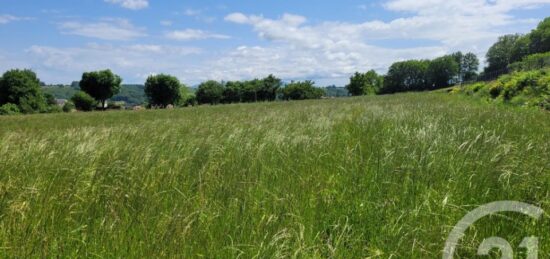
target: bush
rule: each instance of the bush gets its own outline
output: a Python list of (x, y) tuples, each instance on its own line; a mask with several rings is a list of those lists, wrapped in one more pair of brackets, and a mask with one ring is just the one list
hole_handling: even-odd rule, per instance
[(211, 80), (200, 84), (196, 93), (196, 98), (198, 103), (201, 104), (212, 104), (212, 105), (220, 103), (222, 100), (224, 91), (224, 87), (221, 83), (214, 81)]
[(181, 84), (177, 78), (173, 76), (162, 74), (157, 75), (153, 75), (148, 77), (146, 81), (144, 90), (146, 95), (148, 99), (149, 104), (153, 106), (164, 107), (171, 105), (176, 104), (181, 97)]
[(65, 112), (71, 112), (75, 110), (76, 109), (75, 104), (71, 101), (67, 101), (64, 105), (62, 109), (64, 113)]
[(20, 110), (18, 106), (14, 104), (10, 103), (3, 104), (5, 105), (0, 106), (0, 115), (15, 115), (20, 114)]
[(34, 113), (47, 111), (47, 106), (46, 99), (42, 92), (40, 85), (40, 81), (32, 70), (16, 70), (18, 69), (5, 72), (1, 78), (0, 83), (0, 106), (9, 103), (19, 106), (18, 107), (21, 113)]
[(512, 71), (525, 71), (538, 69), (542, 69), (546, 67), (550, 67), (550, 52), (546, 52), (548, 53), (540, 53), (527, 56), (523, 58), (520, 62), (516, 62), (512, 64), (510, 64), (508, 68)]
[(282, 94), (282, 98), (285, 100), (299, 100), (314, 99), (318, 99), (322, 97), (325, 93), (323, 89), (315, 87), (313, 81), (305, 81), (303, 82), (293, 82), (289, 84), (281, 90)]
[(502, 76), (495, 81), (488, 84), (482, 83), (478, 83), (466, 86), (458, 92), (471, 96), (472, 95), (494, 99), (510, 103), (511, 104), (521, 106), (538, 106), (547, 109), (550, 107), (550, 70), (537, 70), (533, 71), (517, 72)]
[(85, 92), (79, 91), (71, 98), (71, 100), (74, 104), (77, 110), (84, 111), (91, 111), (96, 107), (97, 103), (95, 99)]

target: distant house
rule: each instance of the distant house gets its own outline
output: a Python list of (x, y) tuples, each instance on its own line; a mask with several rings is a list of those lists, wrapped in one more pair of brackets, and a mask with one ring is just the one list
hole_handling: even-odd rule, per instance
[(66, 99), (55, 99), (57, 105), (62, 107), (66, 104), (68, 100)]

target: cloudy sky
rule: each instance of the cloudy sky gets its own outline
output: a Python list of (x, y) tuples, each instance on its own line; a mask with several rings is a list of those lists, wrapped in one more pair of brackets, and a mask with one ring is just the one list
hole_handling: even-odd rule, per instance
[(458, 50), (477, 53), (481, 58), (499, 35), (510, 33), (524, 33), (530, 31), (543, 18), (550, 15), (550, 0), (341, 0), (337, 1), (303, 0), (90, 0), (0, 0), (0, 71), (15, 68), (32, 68), (46, 83), (69, 83), (80, 78), (83, 71), (109, 68), (124, 78), (125, 83), (142, 83), (149, 74), (170, 73), (191, 86), (207, 79), (224, 80), (248, 79), (265, 76), (271, 73), (286, 80), (314, 79), (320, 85), (335, 84), (343, 86), (352, 72), (374, 69), (384, 74), (393, 61), (415, 58), (431, 58)]

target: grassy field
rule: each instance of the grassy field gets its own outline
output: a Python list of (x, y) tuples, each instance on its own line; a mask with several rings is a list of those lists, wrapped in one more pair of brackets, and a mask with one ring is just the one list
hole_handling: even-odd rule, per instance
[[(537, 205), (550, 213), (550, 113), (536, 109), (523, 109), (489, 104), (443, 93), (418, 93), (389, 96), (203, 107), (161, 111), (128, 111), (0, 117), (0, 257), (147, 257), (264, 258), (285, 257), (308, 258), (359, 258), (363, 257), (398, 258), (440, 258), (447, 236), (455, 224), (469, 211), (485, 203), (502, 200), (517, 200)], [(550, 214), (536, 222), (517, 214), (508, 213), (483, 219), (469, 229), (456, 255), (472, 258), (483, 238), (497, 235), (507, 239), (516, 248), (525, 235), (539, 236), (540, 258), (550, 257)]]

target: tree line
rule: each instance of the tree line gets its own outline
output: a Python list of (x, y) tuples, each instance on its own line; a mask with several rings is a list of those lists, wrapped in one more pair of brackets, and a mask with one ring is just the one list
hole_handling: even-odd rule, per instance
[[(181, 83), (176, 77), (165, 74), (148, 76), (144, 85), (144, 92), (150, 108), (166, 108), (172, 106), (186, 106), (198, 104), (220, 104), (273, 101), (278, 100), (292, 100), (319, 99), (325, 94), (324, 90), (316, 87), (313, 81), (300, 81), (284, 84), (281, 79), (271, 75), (264, 78), (245, 81), (236, 81), (220, 82), (211, 80), (201, 83), (198, 87), (196, 93), (192, 93), (187, 86)], [(16, 69), (5, 72), (0, 79), (0, 114), (41, 113), (78, 110), (85, 111), (109, 109), (108, 100), (120, 92), (122, 81), (121, 77), (108, 70), (85, 72), (78, 84), (80, 91), (76, 92), (63, 107), (59, 107), (56, 100), (51, 94), (43, 93), (41, 87), (41, 82), (33, 71)]]
[[(489, 49), (486, 55), (487, 65), (479, 76), (479, 60), (475, 54), (458, 52), (429, 60), (411, 60), (396, 62), (390, 66), (386, 75), (380, 75), (374, 70), (363, 73), (356, 72), (345, 87), (351, 95), (387, 94), (399, 92), (433, 90), (446, 87), (458, 83), (479, 79), (490, 79), (495, 73), (508, 72), (509, 68), (524, 60), (534, 63), (533, 58), (547, 58), (550, 50), (550, 17), (540, 22), (537, 27), (529, 33), (524, 35), (518, 34), (504, 35)], [(314, 81), (301, 81), (285, 84), (277, 77), (270, 75), (264, 78), (245, 81), (207, 81), (200, 84), (195, 94), (191, 93), (188, 88), (172, 75), (161, 74), (148, 77), (145, 83), (144, 91), (150, 107), (184, 106), (198, 104), (207, 104), (259, 102), (279, 100), (300, 100), (321, 98), (324, 94), (323, 90), (316, 87)], [(81, 80), (73, 83), (81, 89), (62, 108), (58, 106), (54, 96), (42, 92), (41, 83), (33, 71), (16, 69), (5, 72), (0, 79), (0, 114), (39, 113), (76, 110), (108, 109), (108, 100), (120, 92), (122, 79), (109, 70), (96, 71), (83, 73)]]
[(386, 75), (380, 75), (374, 70), (363, 73), (356, 72), (350, 79), (349, 84), (345, 86), (352, 96), (395, 93), (398, 92), (433, 90), (447, 87), (454, 84), (473, 81), (479, 79), (484, 80), (493, 79), (502, 74), (509, 72), (510, 68), (527, 66), (514, 65), (521, 61), (529, 61), (529, 63), (539, 63), (543, 58), (547, 59), (548, 55), (540, 54), (550, 52), (550, 17), (540, 22), (537, 27), (529, 33), (524, 35), (518, 34), (505, 35), (501, 37), (491, 46), (486, 55), (487, 64), (482, 73), (478, 74), (480, 62), (476, 54), (458, 52), (431, 60), (408, 60), (394, 63), (390, 66)]
[(472, 53), (467, 53), (457, 52), (452, 54), (443, 56), (432, 60), (410, 60), (393, 63), (389, 68), (386, 75), (379, 75), (373, 70), (363, 73), (356, 72), (350, 79), (350, 83), (346, 87), (353, 96), (361, 95), (384, 94), (400, 92), (432, 90), (447, 87), (458, 82), (470, 80), (476, 77), (479, 65), (479, 61), (476, 55)]

